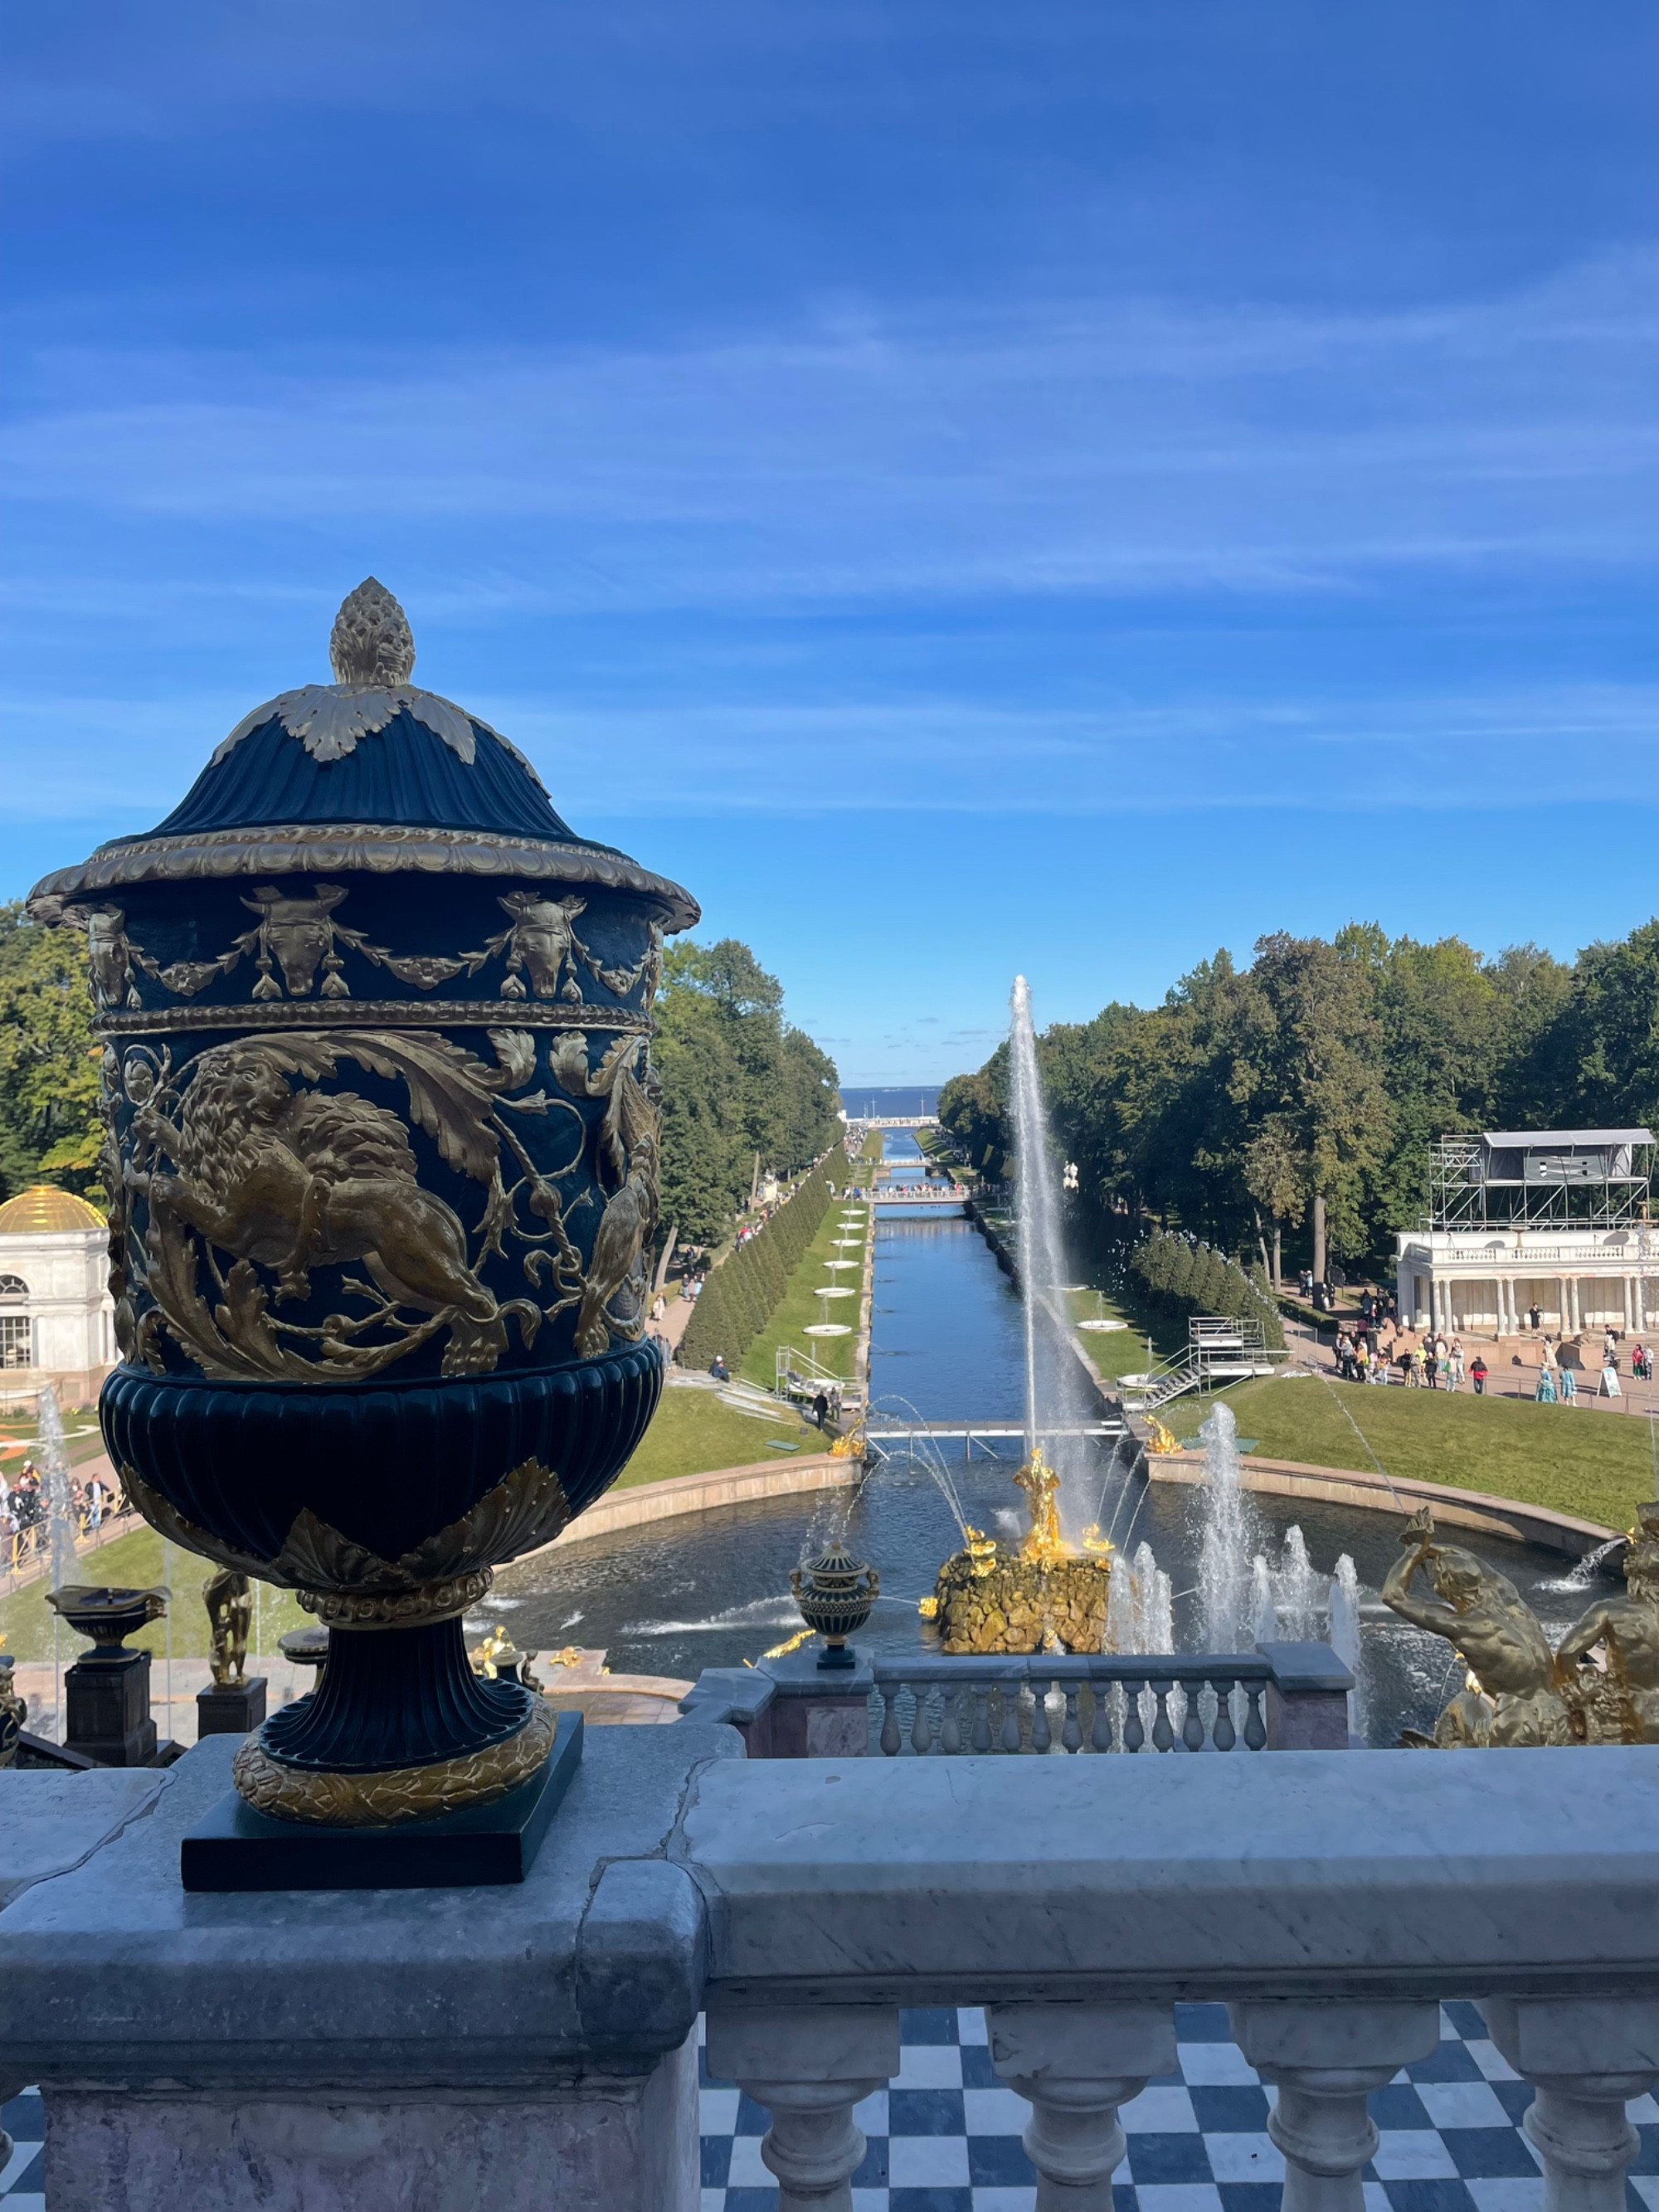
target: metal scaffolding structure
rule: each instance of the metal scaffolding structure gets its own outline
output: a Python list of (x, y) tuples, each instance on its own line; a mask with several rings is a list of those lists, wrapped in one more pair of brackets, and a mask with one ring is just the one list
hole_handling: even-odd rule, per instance
[(1633, 1227), (1650, 1223), (1653, 1136), (1647, 1128), (1489, 1133), (1443, 1137), (1431, 1146), (1429, 1230), (1450, 1231)]

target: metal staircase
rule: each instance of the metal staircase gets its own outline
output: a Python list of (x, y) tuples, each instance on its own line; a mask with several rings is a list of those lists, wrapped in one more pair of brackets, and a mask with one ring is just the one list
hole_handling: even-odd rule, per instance
[(1189, 1318), (1188, 1346), (1143, 1376), (1123, 1378), (1125, 1412), (1146, 1414), (1154, 1413), (1187, 1392), (1273, 1372), (1277, 1364), (1289, 1356), (1287, 1351), (1267, 1348), (1262, 1322), (1229, 1316), (1196, 1316)]

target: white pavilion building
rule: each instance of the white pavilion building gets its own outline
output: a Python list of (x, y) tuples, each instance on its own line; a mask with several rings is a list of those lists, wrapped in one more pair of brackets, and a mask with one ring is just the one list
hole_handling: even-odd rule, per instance
[(52, 1185), (39, 1185), (0, 1205), (0, 1397), (17, 1397), (52, 1382), (65, 1405), (92, 1401), (115, 1358), (112, 1304), (107, 1290), (107, 1230), (103, 1217), (86, 1200)]
[(1500, 1336), (1520, 1334), (1533, 1327), (1568, 1336), (1607, 1328), (1642, 1336), (1659, 1326), (1659, 1226), (1651, 1218), (1650, 1177), (1653, 1133), (1642, 1128), (1489, 1133), (1443, 1139), (1432, 1148), (1431, 1201), (1425, 1225), (1398, 1233), (1397, 1291), (1401, 1317), (1410, 1326)]

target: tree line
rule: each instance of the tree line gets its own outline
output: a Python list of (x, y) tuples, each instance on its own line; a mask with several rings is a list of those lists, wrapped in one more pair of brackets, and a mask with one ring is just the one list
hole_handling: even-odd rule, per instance
[(707, 1273), (681, 1342), (681, 1360), (688, 1368), (704, 1369), (719, 1355), (733, 1365), (765, 1328), (785, 1296), (788, 1278), (817, 1234), (831, 1199), (829, 1168), (823, 1165), (799, 1184), (786, 1202), (720, 1266)]
[[(1418, 1222), (1428, 1200), (1429, 1147), (1438, 1136), (1486, 1128), (1652, 1125), (1659, 1113), (1659, 919), (1564, 963), (1528, 944), (1487, 958), (1456, 936), (1426, 943), (1357, 921), (1328, 939), (1277, 933), (1260, 938), (1245, 968), (1222, 951), (1180, 979), (1154, 1008), (1113, 1002), (1087, 1023), (1054, 1024), (1038, 1042), (1055, 1143), (1078, 1167), (1079, 1226), (1107, 1242), (1141, 1236), (1152, 1219), (1258, 1261), (1277, 1286), (1286, 1267), (1304, 1261), (1322, 1277), (1332, 1257), (1364, 1267), (1389, 1258), (1392, 1232)], [(1005, 1173), (1010, 1143), (1006, 1045), (978, 1073), (955, 1077), (940, 1092), (940, 1120), (976, 1168)]]
[[(651, 1059), (664, 1116), (660, 1212), (664, 1236), (704, 1244), (723, 1240), (763, 1173), (792, 1174), (820, 1157), (841, 1130), (836, 1066), (804, 1031), (784, 1020), (781, 987), (741, 941), (726, 938), (709, 946), (682, 942), (667, 953)], [(16, 902), (0, 906), (0, 1197), (46, 1178), (101, 1201), (97, 1179), (100, 1131), (96, 1115), (99, 1074), (84, 935), (70, 928), (44, 929)]]

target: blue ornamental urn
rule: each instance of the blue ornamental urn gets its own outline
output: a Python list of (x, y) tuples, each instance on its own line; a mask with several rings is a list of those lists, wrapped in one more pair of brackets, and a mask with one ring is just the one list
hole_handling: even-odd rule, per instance
[(30, 913), (87, 933), (101, 1055), (111, 1279), (121, 1358), (100, 1401), (104, 1438), (138, 1510), (176, 1545), (295, 1592), (331, 1635), (320, 1686), (270, 1717), (235, 1755), (240, 1798), (276, 1821), (362, 1831), (446, 1819), (501, 1800), (538, 1773), (554, 1741), (556, 1715), (543, 1698), (470, 1668), (461, 1625), (500, 1564), (550, 1540), (608, 1487), (641, 1440), (661, 1389), (660, 1352), (643, 1330), (661, 1135), (647, 1050), (665, 936), (698, 919), (686, 891), (567, 827), (524, 756), (483, 721), (410, 682), (415, 652), (402, 609), (372, 578), (343, 602), (331, 641), (334, 684), (306, 685), (257, 708), (229, 732), (179, 807), (150, 834), (113, 841), (36, 888)]

